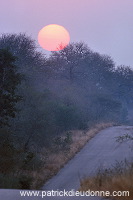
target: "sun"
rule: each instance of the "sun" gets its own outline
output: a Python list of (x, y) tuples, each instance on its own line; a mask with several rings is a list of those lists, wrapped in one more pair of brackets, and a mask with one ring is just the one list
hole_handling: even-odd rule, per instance
[(51, 24), (49, 25), (48, 25), (41, 29), (38, 34), (38, 41), (41, 47), (45, 49), (45, 50), (52, 51), (59, 51), (63, 49), (69, 44), (70, 40), (70, 35), (68, 31), (62, 26), (55, 24)]

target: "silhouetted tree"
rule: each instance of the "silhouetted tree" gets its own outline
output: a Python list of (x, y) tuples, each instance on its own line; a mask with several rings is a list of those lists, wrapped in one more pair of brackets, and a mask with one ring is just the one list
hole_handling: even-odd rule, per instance
[(7, 50), (1, 49), (0, 52), (0, 127), (4, 126), (2, 125), (6, 125), (10, 124), (8, 122), (10, 117), (15, 117), (16, 111), (15, 104), (21, 99), (19, 95), (16, 94), (16, 89), (18, 85), (20, 82), (21, 77), (17, 70), (16, 65), (15, 67), (14, 63), (16, 60), (16, 58)]
[(39, 51), (37, 51), (37, 46), (35, 41), (30, 37), (23, 33), (19, 33), (21, 34), (3, 34), (0, 38), (0, 47), (8, 49), (13, 55), (17, 57), (17, 59), (15, 62), (15, 63), (18, 67), (19, 72), (25, 74), (25, 80), (28, 76), (28, 80), (32, 80), (33, 82), (33, 78), (35, 81), (38, 77), (39, 76), (41, 77), (42, 72), (45, 73), (45, 77), (46, 77), (46, 73), (50, 69), (45, 66), (46, 58), (44, 54)]
[(90, 54), (90, 51), (86, 44), (85, 44), (81, 42), (79, 43), (73, 43), (69, 44), (66, 48), (58, 52), (53, 52), (50, 58), (51, 64), (53, 66), (53, 70), (55, 71), (57, 76), (60, 75), (60, 79), (62, 76), (68, 79), (72, 82), (75, 78), (79, 72), (77, 70), (79, 66), (85, 57), (89, 54)]

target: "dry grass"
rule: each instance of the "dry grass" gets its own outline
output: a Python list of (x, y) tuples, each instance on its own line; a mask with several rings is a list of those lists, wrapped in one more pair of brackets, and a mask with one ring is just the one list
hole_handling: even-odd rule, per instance
[[(59, 146), (57, 143), (55, 147), (53, 143), (53, 149), (49, 149), (43, 148), (40, 153), (35, 156), (40, 159), (41, 159), (41, 161), (42, 165), (41, 165), (35, 161), (34, 162), (32, 166), (31, 164), (32, 167), (26, 165), (26, 169), (18, 165), (18, 169), (14, 170), (17, 172), (12, 172), (11, 168), (7, 175), (1, 178), (3, 182), (1, 187), (8, 188), (12, 188), (33, 189), (39, 189), (44, 183), (58, 172), (78, 151), (80, 151), (83, 146), (93, 137), (101, 130), (111, 126), (114, 124), (110, 123), (100, 123), (102, 124), (95, 125), (95, 127), (90, 129), (86, 131), (82, 130), (77, 130), (69, 131), (69, 133), (71, 140), (69, 143), (68, 140), (64, 149), (63, 145)], [(64, 140), (66, 136), (66, 133), (62, 133), (61, 140)], [(12, 177), (12, 184), (9, 183), (8, 178), (8, 177)]]
[(123, 196), (119, 197), (111, 197), (110, 196), (111, 200), (133, 200), (133, 165), (132, 165), (127, 169), (123, 169), (124, 171), (119, 174), (115, 173), (115, 171), (111, 174), (104, 173), (100, 175), (98, 174), (94, 177), (87, 178), (81, 181), (81, 186), (79, 190), (82, 191), (86, 191), (89, 189), (95, 191), (110, 191), (111, 194), (114, 191), (129, 191), (129, 196), (125, 196), (123, 193)]
[(75, 154), (76, 153), (81, 150), (82, 147), (92, 138), (101, 130), (106, 128), (110, 126), (112, 126), (112, 124), (111, 123), (105, 124), (106, 123), (103, 123), (95, 125), (95, 127), (90, 129), (91, 130), (86, 131), (82, 131), (76, 130), (72, 131), (72, 141), (73, 141), (71, 145), (70, 146), (70, 154), (72, 158)]
[(74, 155), (81, 150), (84, 145), (101, 130), (106, 128), (112, 126), (112, 123), (103, 123), (95, 125), (95, 127), (87, 131), (79, 130), (75, 130), (71, 131), (72, 142), (70, 145), (69, 150), (65, 151), (61, 150), (59, 152), (53, 153), (52, 153), (50, 149), (43, 149), (42, 154), (42, 160), (45, 156), (47, 151), (48, 158), (46, 160), (46, 162), (42, 169), (41, 168), (39, 172), (34, 172), (34, 180), (32, 184), (31, 188), (37, 189), (43, 184), (50, 178), (58, 172)]

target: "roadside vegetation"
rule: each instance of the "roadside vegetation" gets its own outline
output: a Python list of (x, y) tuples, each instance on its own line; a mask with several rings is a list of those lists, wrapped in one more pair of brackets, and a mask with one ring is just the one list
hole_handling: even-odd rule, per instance
[[(80, 188), (79, 190), (82, 191), (87, 191), (88, 189), (88, 188), (93, 191), (109, 191), (111, 195), (113, 192), (114, 191), (121, 191), (121, 194), (119, 194), (124, 196), (118, 196), (114, 197), (110, 196), (110, 199), (113, 200), (132, 200), (133, 198), (133, 163), (127, 163), (129, 162), (123, 163), (125, 162), (119, 162), (121, 163), (116, 163), (116, 167), (115, 165), (114, 168), (100, 169), (95, 176), (86, 178), (85, 179), (81, 181)], [(127, 192), (127, 196), (126, 197), (124, 193), (122, 194), (123, 191), (128, 192), (129, 192), (129, 195)], [(107, 198), (106, 196), (105, 198)]]
[[(42, 147), (40, 151), (38, 152), (25, 151), (24, 149), (19, 150), (13, 149), (13, 146), (3, 146), (0, 152), (2, 156), (2, 163), (0, 167), (1, 174), (0, 179), (2, 180), (1, 188), (5, 188), (38, 189), (50, 178), (58, 172), (60, 168), (64, 166), (77, 152), (81, 150), (84, 145), (101, 130), (113, 125), (112, 123), (99, 123), (89, 130), (75, 130), (67, 131), (63, 133), (59, 136), (53, 138), (53, 144), (51, 148), (46, 147)], [(5, 159), (6, 156), (6, 161)]]
[(5, 34), (0, 36), (0, 122), (0, 156), (1, 160), (0, 173), (0, 182), (1, 188), (17, 188), (34, 189), (38, 188), (55, 173), (84, 146), (84, 144), (100, 130), (112, 124), (132, 124), (132, 114), (129, 115), (129, 111), (133, 110), (132, 100), (133, 96), (133, 72), (131, 68), (127, 66), (116, 66), (113, 60), (109, 56), (100, 54), (91, 50), (85, 43), (73, 43), (67, 46), (65, 49), (58, 52), (51, 52), (51, 56), (47, 57), (42, 53), (38, 51), (36, 44), (31, 38), (24, 34)]
[[(87, 191), (89, 187), (89, 189), (95, 191), (109, 191), (111, 195), (113, 192), (114, 191), (128, 192), (130, 193), (126, 195), (123, 193), (119, 194), (124, 196), (111, 197), (113, 196), (110, 197), (111, 200), (115, 199), (118, 200), (132, 200), (133, 198), (133, 162), (130, 162), (125, 160), (125, 161), (118, 162), (117, 161), (115, 166), (110, 168), (100, 169), (98, 171), (95, 176), (91, 177), (87, 177), (81, 181), (80, 186), (80, 191)], [(133, 140), (133, 136), (128, 134), (124, 134), (126, 135), (119, 136), (117, 139), (117, 142), (131, 142), (129, 143), (130, 145), (126, 147), (128, 148), (133, 148), (132, 142)]]

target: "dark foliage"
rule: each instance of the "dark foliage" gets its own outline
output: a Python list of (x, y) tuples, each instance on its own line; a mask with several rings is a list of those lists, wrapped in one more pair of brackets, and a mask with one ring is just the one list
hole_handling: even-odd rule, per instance
[[(69, 45), (64, 49), (58, 52), (52, 52), (48, 59), (42, 53), (38, 52), (35, 42), (29, 37), (24, 34), (9, 34), (0, 36), (0, 45), (2, 49), (0, 51), (0, 127), (4, 127), (0, 131), (1, 140), (0, 143), (3, 164), (2, 166), (8, 166), (3, 173), (8, 173), (12, 168), (17, 171), (16, 168), (24, 170), (35, 169), (42, 165), (42, 161), (38, 153), (41, 148), (50, 148), (54, 151), (63, 149), (68, 150), (71, 143), (71, 138), (69, 133), (62, 138), (63, 133), (75, 129), (85, 129), (97, 123), (104, 122), (114, 122), (118, 124), (129, 122), (129, 113), (130, 115), (130, 125), (133, 120), (133, 107), (132, 103), (133, 95), (133, 72), (131, 68), (124, 66), (116, 67), (114, 61), (108, 56), (91, 51), (85, 43), (73, 43)], [(17, 180), (23, 189), (30, 188), (32, 180), (24, 175)], [(10, 130), (5, 126), (10, 124)], [(20, 85), (22, 74), (23, 78)], [(19, 102), (22, 96), (23, 100)], [(18, 163), (15, 165), (17, 159)]]
[(17, 111), (15, 106), (16, 104), (21, 98), (20, 96), (16, 94), (16, 89), (18, 85), (19, 84), (20, 84), (21, 77), (17, 70), (16, 65), (15, 67), (14, 63), (16, 60), (14, 56), (7, 50), (2, 50), (4, 49), (0, 50), (0, 127), (2, 127), (4, 125), (9, 125), (9, 123), (8, 122), (10, 117), (14, 118), (16, 114), (16, 110)]

